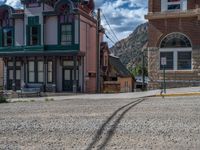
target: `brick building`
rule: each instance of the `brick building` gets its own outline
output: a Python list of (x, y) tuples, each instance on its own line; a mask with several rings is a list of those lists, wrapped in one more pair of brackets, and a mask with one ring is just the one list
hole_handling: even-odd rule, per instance
[(96, 92), (96, 72), (97, 68), (96, 57), (97, 53), (96, 38), (96, 20), (93, 16), (92, 13), (94, 9), (94, 1), (92, 0), (87, 1), (75, 0), (21, 0), (24, 9), (15, 9), (7, 5), (0, 5), (0, 58), (2, 58), (4, 63), (4, 88), (7, 90), (18, 90), (22, 87), (40, 87), (43, 91), (50, 92)]
[(149, 65), (149, 78), (150, 80), (149, 85), (149, 89), (154, 89), (162, 87), (163, 75), (163, 67), (161, 64), (161, 58), (165, 56), (167, 64), (165, 65), (166, 71), (166, 82), (168, 88), (178, 87), (195, 86), (200, 86), (200, 0), (149, 0), (149, 11), (145, 18), (149, 20), (149, 43), (148, 47)]

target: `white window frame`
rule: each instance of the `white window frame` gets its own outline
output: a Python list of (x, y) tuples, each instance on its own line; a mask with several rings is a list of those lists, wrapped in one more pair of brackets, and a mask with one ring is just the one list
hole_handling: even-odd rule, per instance
[[(178, 67), (178, 52), (191, 52), (192, 55), (192, 48), (160, 48), (160, 52), (173, 52), (173, 68), (175, 69), (171, 70), (166, 70), (169, 71), (193, 71), (193, 67), (192, 62), (193, 62), (193, 58), (191, 58), (191, 69), (183, 70), (179, 70)], [(159, 63), (160, 61), (161, 57), (160, 59), (159, 57)], [(160, 64), (159, 66), (161, 66)], [(159, 54), (160, 56), (160, 53)], [(161, 71), (161, 68), (160, 69)]]
[[(183, 11), (187, 10), (187, 0), (180, 0), (180, 2), (168, 2), (168, 0), (161, 0), (161, 12), (170, 11), (168, 12), (179, 11)], [(168, 10), (168, 6), (171, 5), (175, 4), (173, 5), (178, 4), (180, 4), (180, 9)]]

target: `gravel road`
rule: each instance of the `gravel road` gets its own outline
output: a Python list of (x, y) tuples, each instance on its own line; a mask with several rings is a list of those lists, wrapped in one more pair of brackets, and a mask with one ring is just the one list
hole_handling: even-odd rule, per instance
[(58, 101), (40, 102), (23, 102), (4, 104), (0, 104), (0, 149), (5, 150), (16, 150), (20, 149), (33, 150), (60, 150), (64, 149), (69, 150), (80, 150), (103, 149), (110, 150), (114, 149), (121, 150), (141, 150), (145, 149), (188, 150), (200, 150), (200, 97), (177, 97), (175, 98), (157, 98), (114, 100), (74, 100)]

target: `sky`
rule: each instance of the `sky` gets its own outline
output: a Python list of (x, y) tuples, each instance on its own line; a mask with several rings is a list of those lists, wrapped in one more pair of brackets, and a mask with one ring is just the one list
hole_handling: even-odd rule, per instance
[[(147, 0), (94, 0), (96, 9), (99, 8), (103, 11), (102, 12), (107, 19), (107, 21), (110, 25), (111, 29), (109, 27), (105, 20), (105, 19), (102, 14), (102, 24), (105, 29), (106, 33), (109, 37), (112, 40), (110, 40), (105, 37), (105, 41), (109, 42), (109, 46), (111, 46), (116, 42), (126, 37), (131, 33), (132, 33), (135, 28), (139, 25), (145, 22), (144, 16), (147, 12)], [(15, 7), (20, 7), (20, 0), (7, 0), (7, 4), (12, 6)], [(116, 35), (116, 38), (113, 33), (113, 31)], [(0, 2), (4, 1), (5, 0), (0, 0)]]
[[(95, 0), (96, 8), (100, 8), (107, 19), (111, 27), (112, 28), (110, 29), (105, 20), (103, 16), (102, 17), (102, 24), (106, 30), (106, 34), (111, 38), (113, 42), (110, 40), (106, 38), (105, 39), (110, 44), (108, 45), (112, 46), (114, 41), (116, 43), (118, 38), (120, 40), (126, 37), (131, 33), (132, 33), (135, 28), (139, 25), (145, 22), (144, 15), (147, 14), (147, 0)], [(117, 38), (116, 39), (112, 33), (111, 29), (114, 31), (115, 35), (116, 33)]]

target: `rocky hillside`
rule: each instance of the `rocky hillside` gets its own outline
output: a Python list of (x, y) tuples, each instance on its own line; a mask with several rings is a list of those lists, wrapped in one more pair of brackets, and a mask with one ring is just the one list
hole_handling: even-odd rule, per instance
[(127, 66), (127, 68), (131, 69), (140, 64), (141, 64), (142, 58), (141, 53), (142, 49), (146, 48), (148, 39), (147, 31), (148, 29), (148, 23), (146, 23), (138, 26), (133, 33), (132, 33), (126, 38), (118, 42), (111, 48), (110, 49), (111, 53), (119, 57), (123, 64)]

